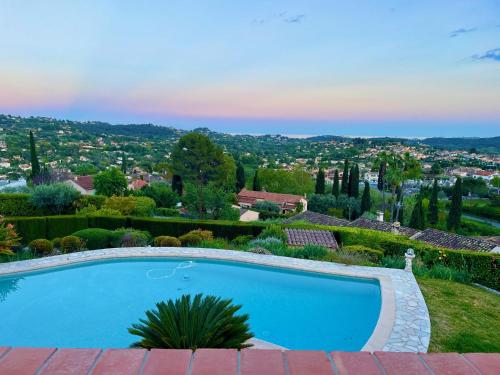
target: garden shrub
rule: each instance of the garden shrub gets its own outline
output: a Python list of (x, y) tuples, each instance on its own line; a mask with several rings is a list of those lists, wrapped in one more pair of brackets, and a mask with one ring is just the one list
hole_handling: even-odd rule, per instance
[(264, 248), (260, 247), (255, 247), (248, 250), (248, 252), (264, 255), (271, 255), (272, 253), (268, 250)]
[(238, 236), (231, 241), (232, 245), (239, 247), (243, 246), (249, 243), (253, 238), (253, 236), (249, 235), (240, 235), (242, 236)]
[(64, 183), (55, 183), (48, 185), (39, 185), (35, 187), (31, 196), (30, 201), (33, 205), (40, 210), (53, 214), (74, 213), (73, 203), (82, 195), (74, 188)]
[(195, 246), (202, 248), (226, 249), (230, 248), (229, 242), (226, 239), (220, 238), (214, 238), (216, 239), (207, 240), (203, 240), (198, 244)]
[(155, 201), (151, 198), (144, 196), (140, 196), (135, 198), (135, 206), (132, 212), (132, 215), (145, 217), (146, 216), (152, 216), (154, 213), (156, 206), (156, 205)]
[(188, 232), (188, 234), (195, 234), (199, 236), (204, 240), (208, 241), (213, 240), (213, 232), (208, 230), (198, 229)]
[(76, 212), (76, 215), (83, 216), (122, 216), (121, 212), (117, 210), (108, 208), (104, 208), (98, 209), (94, 206), (90, 205), (81, 209)]
[(269, 237), (265, 238), (258, 238), (249, 242), (248, 245), (249, 249), (256, 248), (263, 248), (269, 251), (275, 255), (287, 256), (291, 256), (293, 250), (289, 248), (283, 243), (281, 239), (273, 237)]
[(104, 249), (110, 247), (112, 238), (113, 236), (113, 232), (109, 230), (98, 228), (91, 228), (78, 231), (71, 235), (81, 238), (86, 243), (86, 247), (90, 250), (99, 249)]
[(87, 207), (92, 206), (96, 208), (97, 210), (101, 209), (105, 202), (107, 198), (106, 196), (102, 195), (81, 195), (73, 204), (76, 210), (81, 210)]
[(35, 207), (30, 201), (31, 195), (27, 194), (11, 193), (13, 194), (0, 194), (0, 215), (9, 217), (26, 216), (34, 216), (42, 214), (43, 212)]
[(68, 253), (80, 251), (84, 249), (85, 247), (85, 242), (81, 239), (79, 237), (73, 236), (66, 236), (61, 239), (61, 251), (64, 253)]
[(53, 243), (50, 241), (46, 239), (38, 239), (31, 241), (28, 246), (31, 251), (36, 254), (43, 255), (48, 255), (52, 253), (53, 251)]
[(344, 251), (351, 252), (359, 252), (365, 254), (370, 260), (371, 261), (375, 263), (379, 263), (384, 255), (383, 251), (373, 249), (362, 245), (351, 245), (349, 246), (345, 246), (342, 248)]
[(405, 261), (404, 257), (391, 255), (392, 256), (384, 256), (381, 260), (381, 262), (382, 266), (387, 268), (404, 269), (405, 267)]
[(147, 246), (151, 239), (151, 235), (147, 231), (143, 231), (131, 228), (121, 228), (113, 231), (112, 246), (115, 247), (142, 247)]
[(330, 250), (322, 246), (314, 245), (306, 245), (302, 248), (297, 249), (297, 255), (305, 259), (315, 259), (320, 260), (324, 258), (328, 253)]
[(272, 224), (268, 226), (257, 236), (262, 239), (266, 238), (271, 237), (279, 239), (286, 244), (287, 240), (287, 236), (283, 229), (282, 230), (281, 226), (274, 224)]
[(179, 238), (180, 242), (181, 240), (182, 246), (194, 246), (199, 244), (203, 241), (202, 237), (197, 234), (193, 233), (187, 233), (187, 234), (180, 236)]
[(154, 239), (154, 245), (158, 247), (179, 247), (182, 245), (180, 240), (174, 237), (170, 236), (159, 236)]
[(123, 215), (131, 215), (134, 210), (135, 210), (136, 206), (136, 196), (113, 196), (108, 198), (107, 198), (105, 202), (103, 207), (106, 208), (118, 211)]
[(61, 238), (57, 237), (51, 240), (53, 247), (54, 248), (59, 249), (61, 245)]

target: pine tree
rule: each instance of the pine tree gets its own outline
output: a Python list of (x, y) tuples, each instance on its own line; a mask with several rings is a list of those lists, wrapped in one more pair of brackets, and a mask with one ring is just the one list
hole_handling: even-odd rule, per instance
[(242, 190), (245, 187), (246, 181), (245, 171), (243, 165), (240, 163), (238, 163), (236, 171), (236, 191), (238, 192)]
[(384, 161), (383, 160), (380, 164), (378, 174), (378, 178), (377, 187), (379, 191), (382, 191), (384, 187), (384, 181), (386, 169), (386, 162)]
[(359, 168), (357, 164), (356, 164), (351, 172), (353, 175), (352, 179), (351, 192), (350, 196), (357, 198), (359, 197)]
[(325, 194), (325, 174), (323, 170), (321, 169), (319, 169), (316, 179), (315, 192), (317, 194)]
[(258, 168), (255, 172), (253, 180), (253, 191), (261, 191), (262, 189), (260, 179), (258, 173)]
[(347, 159), (346, 159), (344, 164), (344, 168), (343, 172), (341, 188), (341, 193), (347, 195), (349, 190), (348, 188), (349, 174), (349, 164)]
[(450, 209), (447, 222), (447, 226), (448, 230), (452, 230), (455, 231), (460, 228), (461, 221), (462, 207), (462, 181), (460, 177), (457, 177), (457, 179), (453, 189)]
[(367, 180), (364, 183), (364, 188), (362, 197), (361, 202), (361, 215), (365, 212), (369, 212), (371, 208), (370, 186)]
[(433, 187), (432, 187), (430, 200), (429, 203), (429, 216), (428, 218), (429, 224), (436, 225), (438, 222), (438, 188), (437, 179), (434, 179)]
[(413, 209), (411, 217), (409, 224), (409, 227), (416, 229), (422, 230), (425, 229), (425, 216), (422, 203), (422, 198), (420, 194), (419, 195), (417, 201)]
[(172, 177), (172, 190), (178, 194), (180, 196), (182, 195), (183, 191), (183, 184), (181, 176), (179, 175), (174, 174)]
[(339, 181), (339, 176), (338, 169), (336, 169), (334, 175), (334, 180), (332, 189), (332, 193), (337, 199), (340, 193), (339, 188), (340, 190)]
[(36, 147), (33, 133), (31, 130), (29, 134), (30, 144), (31, 168), (31, 177), (32, 179), (36, 177), (40, 174), (41, 170), (40, 171), (40, 166), (36, 151)]

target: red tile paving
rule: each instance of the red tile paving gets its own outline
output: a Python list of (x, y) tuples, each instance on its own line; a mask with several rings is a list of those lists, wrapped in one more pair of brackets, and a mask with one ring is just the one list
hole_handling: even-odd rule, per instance
[(168, 375), (185, 375), (189, 366), (192, 355), (192, 350), (165, 350), (153, 349), (149, 354), (142, 372), (142, 375), (153, 375), (167, 373), (166, 369), (168, 369)]
[(97, 357), (102, 352), (97, 349), (61, 349), (55, 352), (50, 361), (43, 369), (40, 373), (40, 375), (69, 375), (76, 374), (74, 375), (86, 374), (93, 365)]
[(31, 375), (41, 368), (49, 357), (54, 353), (55, 349), (49, 348), (14, 348), (0, 359), (0, 375)]
[(382, 371), (377, 364), (373, 356), (367, 352), (332, 352), (331, 355), (333, 359), (339, 375), (363, 374), (364, 375), (383, 375)]
[(422, 361), (416, 353), (402, 353), (380, 352), (375, 352), (375, 355), (388, 375), (397, 375), (401, 374), (408, 375), (414, 375), (431, 374)]
[(290, 375), (305, 375), (309, 374), (328, 375), (332, 375), (334, 374), (332, 366), (325, 352), (317, 351), (286, 351), (286, 356)]
[(71, 375), (75, 374), (102, 375), (165, 375), (331, 375), (335, 374), (342, 375), (358, 374), (367, 375), (395, 374), (410, 375), (500, 375), (500, 354), (471, 353), (462, 355), (455, 353), (433, 353), (429, 354), (376, 352), (374, 355), (367, 352), (334, 352), (330, 354), (320, 351), (245, 350), (241, 351), (222, 349), (200, 349), (193, 354), (188, 350), (163, 350), (119, 349), (102, 351), (98, 349), (61, 349), (57, 350), (48, 348), (12, 348), (0, 347), (0, 375)]
[(241, 375), (285, 375), (284, 356), (282, 351), (278, 350), (259, 350), (248, 349), (241, 351), (240, 362), (240, 371)]
[(431, 370), (437, 375), (476, 375), (478, 374), (477, 370), (464, 359), (460, 354), (454, 353), (431, 353), (429, 354), (421, 354), (421, 357)]
[(109, 349), (104, 352), (97, 362), (92, 372), (92, 375), (134, 375), (138, 374), (144, 359), (147, 350), (137, 349)]
[(469, 353), (463, 355), (468, 360), (479, 370), (481, 374), (486, 375), (496, 375), (500, 374), (500, 354), (496, 353)]
[(238, 351), (233, 349), (200, 349), (195, 352), (191, 371), (191, 375), (236, 375), (237, 371)]

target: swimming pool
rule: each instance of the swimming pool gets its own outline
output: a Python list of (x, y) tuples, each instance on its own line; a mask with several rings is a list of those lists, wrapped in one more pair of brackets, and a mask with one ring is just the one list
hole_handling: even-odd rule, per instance
[(337, 276), (216, 260), (169, 258), (135, 258), (89, 262), (77, 265), (0, 277), (0, 345), (47, 347), (127, 347), (137, 339), (128, 333), (127, 328), (144, 316), (145, 310), (153, 308), (155, 302), (188, 294), (205, 293), (233, 299), (235, 303), (243, 305), (242, 311), (250, 314), (250, 325), (255, 337), (290, 349), (338, 350), (357, 351), (363, 347), (375, 329), (381, 309), (381, 293), (379, 280)]

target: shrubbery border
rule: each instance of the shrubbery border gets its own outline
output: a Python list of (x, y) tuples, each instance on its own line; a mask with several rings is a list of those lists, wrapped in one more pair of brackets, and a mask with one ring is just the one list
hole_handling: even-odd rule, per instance
[[(199, 228), (212, 231), (215, 237), (226, 238), (230, 240), (242, 235), (248, 235), (257, 236), (266, 227), (266, 223), (246, 223), (229, 221), (201, 220), (194, 220), (174, 218), (170, 219), (139, 217), (111, 217), (101, 216), (89, 217), (74, 215), (64, 215), (62, 216), (30, 217), (19, 217), (7, 218), (6, 221), (15, 225), (17, 230), (23, 238), (22, 242), (26, 244), (35, 239), (42, 238), (52, 239), (69, 235), (78, 230), (89, 228), (101, 228), (113, 230), (124, 227), (146, 230), (154, 237), (164, 235), (178, 237), (188, 232)], [(403, 256), (406, 250), (411, 247), (427, 266), (432, 266), (439, 263), (452, 268), (466, 271), (470, 274), (473, 281), (500, 291), (500, 255), (496, 254), (464, 250), (455, 250), (440, 248), (393, 234), (358, 228), (320, 226), (316, 225), (290, 224), (285, 227), (294, 227), (329, 230), (333, 232), (338, 242), (344, 245), (362, 245), (383, 251), (385, 256)]]

